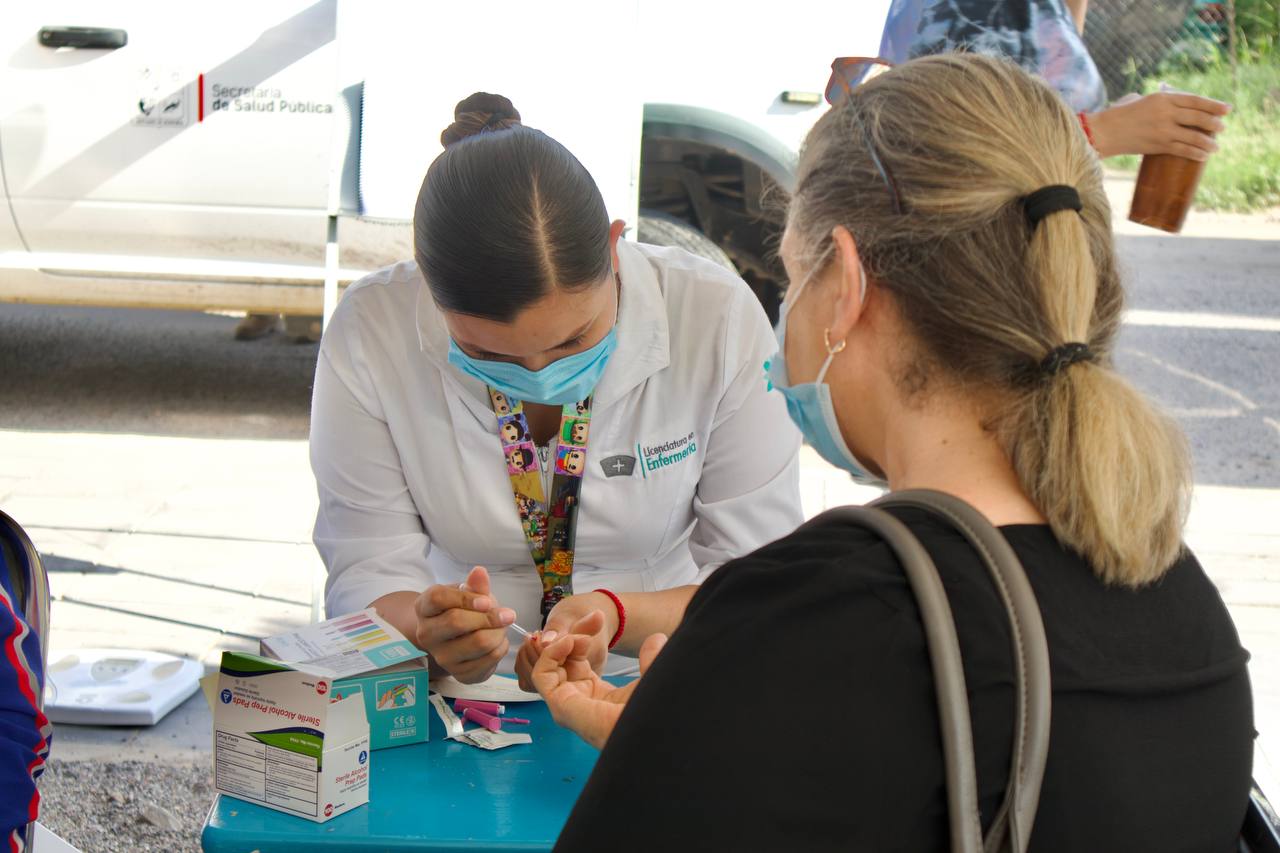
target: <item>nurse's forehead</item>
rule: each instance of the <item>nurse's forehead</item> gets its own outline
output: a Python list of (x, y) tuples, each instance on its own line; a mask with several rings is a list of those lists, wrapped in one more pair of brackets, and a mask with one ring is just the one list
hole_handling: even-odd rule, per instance
[(519, 358), (538, 355), (560, 346), (588, 329), (592, 325), (607, 303), (609, 288), (598, 286), (586, 290), (570, 291), (554, 288), (542, 299), (522, 311), (509, 323), (452, 312), (445, 312), (446, 322), (455, 341), (469, 350)]

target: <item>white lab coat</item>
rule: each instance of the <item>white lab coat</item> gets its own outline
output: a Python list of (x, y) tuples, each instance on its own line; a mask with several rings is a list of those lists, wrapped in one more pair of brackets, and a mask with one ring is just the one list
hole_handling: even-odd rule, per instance
[[(763, 366), (777, 346), (762, 309), (745, 283), (719, 266), (680, 250), (635, 244), (619, 242), (621, 293), (617, 346), (595, 391), (576, 543), (573, 590), (651, 591), (700, 582), (723, 563), (792, 531), (802, 520), (798, 486), (799, 433), (788, 418), (781, 395), (767, 392)], [(532, 630), (539, 626), (540, 585), (518, 517), (485, 386), (447, 364), (448, 331), (415, 264), (406, 262), (372, 273), (348, 289), (323, 337), (315, 382), (309, 451), (320, 498), (313, 539), (327, 568), (326, 608), (330, 617), (363, 608), (385, 594), (461, 582), (475, 564), (488, 567), (497, 601), (516, 610), (518, 623)], [(614, 456), (638, 457), (630, 476), (607, 476), (601, 462)], [(610, 659), (609, 672), (632, 670), (633, 659)], [(500, 670), (510, 672), (516, 643)]]

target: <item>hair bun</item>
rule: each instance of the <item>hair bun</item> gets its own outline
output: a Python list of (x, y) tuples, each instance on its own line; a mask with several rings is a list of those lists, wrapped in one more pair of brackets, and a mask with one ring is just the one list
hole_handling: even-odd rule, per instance
[(441, 139), (442, 144), (447, 147), (466, 138), (488, 131), (505, 129), (521, 125), (520, 114), (509, 99), (501, 95), (477, 92), (459, 102), (455, 108), (455, 121), (442, 132)]

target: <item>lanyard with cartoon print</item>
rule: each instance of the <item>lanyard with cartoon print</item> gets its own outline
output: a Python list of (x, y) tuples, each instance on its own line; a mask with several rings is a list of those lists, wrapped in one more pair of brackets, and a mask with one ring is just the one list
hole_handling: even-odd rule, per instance
[(582, 479), (586, 469), (586, 455), (591, 413), (591, 398), (563, 406), (555, 456), (550, 501), (545, 494), (536, 449), (521, 402), (488, 387), (492, 408), (498, 419), (498, 431), (520, 521), (542, 584), (543, 593), (540, 610), (544, 624), (551, 609), (566, 595), (571, 595), (575, 540)]

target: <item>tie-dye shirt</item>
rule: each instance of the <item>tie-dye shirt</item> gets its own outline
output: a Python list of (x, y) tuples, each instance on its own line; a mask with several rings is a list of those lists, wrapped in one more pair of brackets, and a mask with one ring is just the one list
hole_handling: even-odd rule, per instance
[(1104, 108), (1107, 100), (1104, 83), (1062, 0), (893, 0), (887, 18), (881, 46), (881, 57), (897, 62), (925, 55), (964, 50), (1010, 58), (1054, 87), (1075, 111), (1092, 112)]

